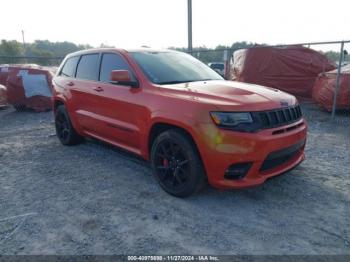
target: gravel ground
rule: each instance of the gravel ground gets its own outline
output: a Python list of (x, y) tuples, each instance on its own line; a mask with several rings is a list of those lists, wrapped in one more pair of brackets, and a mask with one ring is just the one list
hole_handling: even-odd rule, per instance
[(303, 107), (309, 122), (309, 131), (307, 149), (307, 160), (291, 172), (270, 180), (262, 186), (244, 190), (221, 191), (210, 188), (201, 193), (186, 199), (178, 199), (168, 195), (160, 189), (153, 178), (148, 164), (142, 160), (115, 148), (93, 141), (88, 141), (79, 146), (63, 147), (54, 134), (52, 113), (16, 112), (11, 108), (0, 111), (0, 254), (205, 254), (350, 254), (350, 116), (341, 116), (334, 123), (329, 122), (329, 114), (321, 112), (314, 106), (310, 104)]

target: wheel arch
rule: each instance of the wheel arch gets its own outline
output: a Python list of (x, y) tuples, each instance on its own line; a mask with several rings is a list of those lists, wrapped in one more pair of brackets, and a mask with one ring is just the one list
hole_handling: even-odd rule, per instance
[(179, 131), (187, 137), (193, 144), (197, 152), (199, 157), (203, 164), (203, 159), (197, 143), (193, 136), (192, 132), (194, 132), (192, 130), (184, 128), (183, 126), (178, 125), (174, 123), (170, 123), (165, 121), (159, 121), (161, 122), (156, 122), (152, 124), (148, 137), (147, 146), (147, 152), (149, 156), (152, 148), (153, 143), (157, 136), (166, 131), (171, 129), (175, 129)]
[(55, 97), (53, 100), (53, 112), (56, 113), (57, 107), (61, 105), (65, 106), (71, 122), (74, 128), (76, 129), (77, 133), (83, 136), (84, 135), (82, 130), (74, 114), (70, 109), (71, 109), (69, 103), (68, 105), (64, 99), (65, 98), (59, 97)]
[(53, 102), (53, 108), (54, 112), (56, 111), (57, 107), (61, 105), (65, 105), (64, 101), (62, 99), (56, 98), (55, 98)]

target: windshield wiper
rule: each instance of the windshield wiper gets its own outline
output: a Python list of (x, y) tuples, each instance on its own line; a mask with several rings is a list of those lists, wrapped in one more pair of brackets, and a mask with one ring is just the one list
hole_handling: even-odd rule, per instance
[(209, 79), (205, 79), (197, 80), (198, 81), (210, 81), (221, 80), (219, 79), (215, 79), (207, 78)]
[(192, 82), (208, 81), (211, 80), (216, 80), (214, 79), (199, 79), (195, 80), (186, 80), (178, 81), (180, 80), (174, 81), (160, 82), (156, 84), (162, 85), (171, 84), (187, 83)]
[(156, 83), (160, 85), (173, 84), (185, 83), (188, 81), (167, 81), (163, 82)]

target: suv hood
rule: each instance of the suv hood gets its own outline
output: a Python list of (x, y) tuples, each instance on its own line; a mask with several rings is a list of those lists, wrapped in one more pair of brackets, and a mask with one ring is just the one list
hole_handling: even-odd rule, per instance
[(217, 80), (219, 81), (203, 81), (159, 86), (170, 96), (175, 96), (182, 99), (191, 100), (194, 102), (200, 102), (215, 105), (219, 110), (226, 111), (232, 110), (237, 111), (260, 111), (295, 105), (297, 102), (295, 97), (291, 95), (276, 89), (257, 85), (231, 81)]

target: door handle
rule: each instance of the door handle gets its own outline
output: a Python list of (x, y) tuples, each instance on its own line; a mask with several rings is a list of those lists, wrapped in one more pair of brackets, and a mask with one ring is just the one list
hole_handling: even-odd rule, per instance
[(71, 81), (66, 84), (69, 86), (74, 86), (74, 82)]
[(93, 89), (96, 90), (94, 91), (101, 92), (105, 90), (101, 87), (97, 87)]

